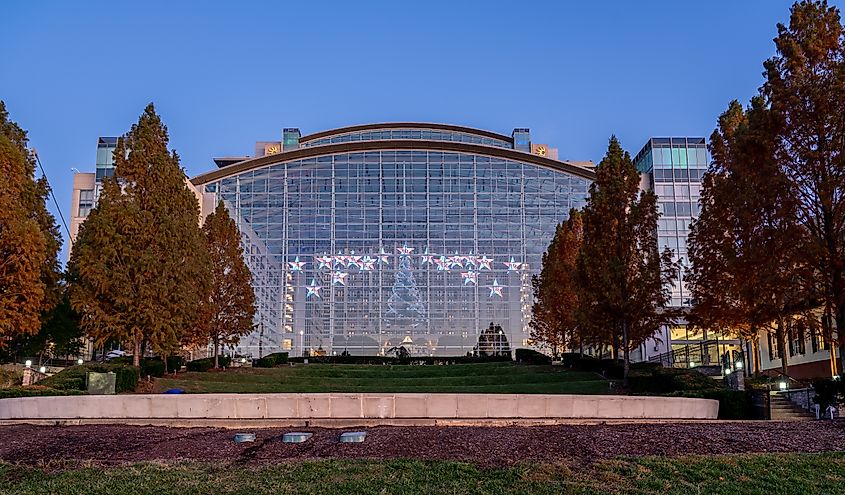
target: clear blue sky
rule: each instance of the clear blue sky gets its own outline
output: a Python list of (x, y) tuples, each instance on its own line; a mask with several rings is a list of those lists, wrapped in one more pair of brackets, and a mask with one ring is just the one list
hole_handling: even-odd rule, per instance
[(719, 113), (735, 98), (746, 101), (761, 83), (762, 61), (772, 55), (777, 22), (788, 22), (789, 0), (665, 1), (417, 1), (186, 2), (176, 1), (110, 2), (4, 1), (0, 5), (0, 44), (3, 48), (0, 93), (14, 119), (30, 132), (31, 144), (37, 148), (66, 218), (70, 209), (71, 167), (93, 171), (97, 136), (124, 134), (151, 100), (170, 129), (171, 142), (190, 176), (213, 168), (212, 156), (251, 154), (255, 141), (279, 139), (282, 127), (299, 127), (304, 134), (354, 123), (399, 120), (462, 124), (509, 134), (513, 127), (531, 127), (533, 141), (558, 146), (561, 158), (599, 160), (613, 132), (634, 155), (650, 136), (709, 136)]

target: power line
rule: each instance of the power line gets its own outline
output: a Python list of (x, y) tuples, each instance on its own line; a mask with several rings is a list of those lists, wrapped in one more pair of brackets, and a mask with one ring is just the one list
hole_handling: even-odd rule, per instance
[(69, 250), (72, 243), (71, 235), (65, 220), (61, 209), (56, 198), (51, 185), (44, 169), (41, 163), (40, 158), (36, 150), (32, 149), (33, 154), (35, 157), (38, 164), (40, 170), (48, 185), (48, 190), (53, 200), (62, 223), (68, 236), (68, 242)]

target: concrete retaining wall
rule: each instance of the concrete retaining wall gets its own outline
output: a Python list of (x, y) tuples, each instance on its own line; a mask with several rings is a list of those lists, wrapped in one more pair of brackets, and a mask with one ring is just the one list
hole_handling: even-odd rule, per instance
[(705, 399), (635, 396), (501, 394), (377, 394), (330, 393), (326, 394), (220, 394), (79, 396), (14, 398), (0, 400), (0, 420), (121, 419), (245, 419), (249, 420), (368, 419), (490, 419), (496, 420), (519, 419), (716, 419), (718, 412), (718, 401)]

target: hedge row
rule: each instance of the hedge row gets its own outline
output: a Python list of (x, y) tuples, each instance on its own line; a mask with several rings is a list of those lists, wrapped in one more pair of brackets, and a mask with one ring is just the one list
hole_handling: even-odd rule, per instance
[(532, 349), (522, 348), (517, 348), (515, 351), (515, 361), (519, 363), (533, 365), (550, 365), (552, 360), (549, 356)]
[(720, 389), (680, 391), (665, 395), (676, 397), (682, 397), (719, 400), (719, 408), (718, 419), (755, 419), (755, 413), (752, 404), (751, 396), (749, 392), (724, 388)]
[[(165, 372), (165, 364), (161, 357), (152, 357), (150, 358), (144, 358), (140, 360), (140, 375), (144, 377), (148, 376), (160, 378), (164, 376)], [(184, 365), (184, 359), (179, 356), (169, 356), (167, 359), (167, 371), (171, 373), (178, 371)], [(123, 356), (125, 357), (116, 358), (109, 361), (110, 364), (118, 364), (131, 365), (133, 361), (132, 356)]]
[(16, 387), (4, 388), (0, 388), (0, 399), (26, 397), (51, 396), (81, 395), (83, 392), (79, 390), (64, 390), (39, 386), (24, 387), (20, 386), (14, 386)]
[(140, 369), (131, 365), (106, 363), (88, 363), (67, 368), (60, 372), (39, 382), (39, 385), (60, 390), (76, 390), (83, 391), (87, 390), (86, 377), (86, 372), (96, 372), (103, 373), (114, 372), (116, 376), (116, 393), (134, 391), (140, 378)]
[(273, 353), (258, 359), (253, 360), (252, 366), (258, 368), (270, 368), (288, 363), (288, 352), (280, 352), (278, 353)]
[(405, 358), (400, 358), (384, 356), (368, 356), (340, 355), (338, 356), (321, 356), (301, 357), (289, 358), (290, 362), (302, 363), (306, 359), (313, 364), (361, 364), (370, 365), (391, 364), (395, 365), (410, 364), (423, 364), (427, 365), (448, 364), (463, 364), (497, 362), (513, 362), (509, 355), (484, 357), (462, 356), (445, 357), (435, 356), (413, 356)]
[[(210, 357), (187, 362), (186, 367), (187, 371), (200, 372), (205, 372), (214, 368), (214, 357)], [(229, 367), (231, 363), (231, 358), (227, 356), (218, 356), (218, 363), (221, 368)]]

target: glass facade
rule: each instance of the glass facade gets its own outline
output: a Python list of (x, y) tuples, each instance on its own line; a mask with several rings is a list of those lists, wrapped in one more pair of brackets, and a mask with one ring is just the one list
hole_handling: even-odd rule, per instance
[(512, 347), (527, 346), (532, 299), (531, 278), (540, 268), (543, 253), (554, 234), (556, 224), (566, 219), (569, 209), (584, 206), (590, 180), (530, 163), (477, 154), (405, 150), (353, 152), (286, 161), (235, 174), (205, 184), (205, 190), (223, 201), (242, 231), (248, 262), (253, 273), (259, 311), (256, 332), (241, 340), (240, 351), (254, 355), (289, 347), (293, 354), (312, 353), (375, 355), (401, 345), (415, 355), (464, 355), (476, 345), (479, 333), (492, 323), (502, 326)]
[(376, 129), (364, 131), (358, 131), (334, 135), (301, 143), (301, 147), (307, 147), (338, 143), (361, 141), (386, 140), (419, 140), (450, 141), (485, 145), (506, 148), (512, 148), (512, 143), (507, 140), (497, 139), (464, 132), (430, 129), (394, 129)]
[(646, 174), (652, 190), (656, 193), (661, 216), (658, 222), (658, 238), (660, 250), (670, 247), (683, 267), (677, 281), (672, 288), (671, 307), (689, 307), (691, 303), (684, 279), (684, 273), (688, 267), (687, 240), (691, 221), (698, 217), (702, 177), (706, 171), (708, 160), (705, 138), (652, 138), (637, 155), (634, 160), (639, 172)]
[(96, 160), (96, 182), (98, 183), (102, 182), (105, 178), (113, 176), (114, 171), (114, 161), (113, 154), (117, 144), (117, 137), (99, 137), (98, 142)]

